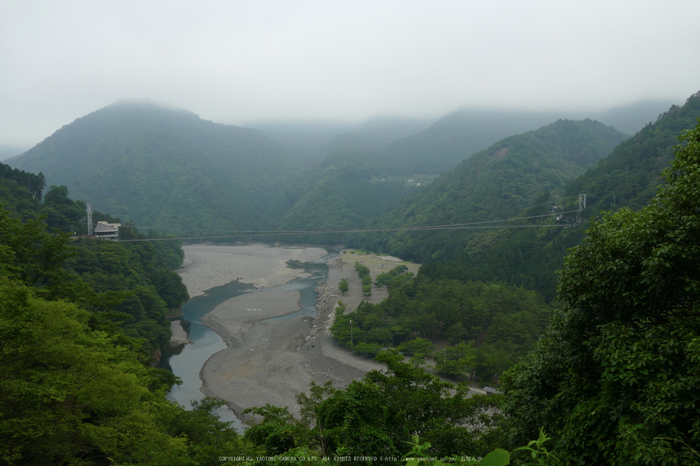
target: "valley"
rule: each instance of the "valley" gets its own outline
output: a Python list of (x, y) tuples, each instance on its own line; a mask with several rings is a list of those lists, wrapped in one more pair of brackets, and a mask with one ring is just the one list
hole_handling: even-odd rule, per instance
[[(415, 134), (395, 140), (345, 135), (323, 145), (331, 154), (293, 159), (279, 144), (259, 131), (213, 124), (191, 113), (129, 102), (107, 107), (65, 126), (40, 145), (9, 161), (14, 167), (33, 166), (37, 174), (0, 164), (1, 312), (9, 335), (29, 329), (40, 337), (7, 340), (29, 363), (13, 363), (4, 389), (12, 399), (30, 399), (13, 419), (24, 419), (36, 405), (64, 421), (106, 433), (124, 417), (142, 413), (144, 435), (158, 436), (176, 456), (197, 457), (202, 439), (193, 427), (210, 432), (231, 451), (287, 452), (292, 448), (349, 448), (368, 454), (384, 447), (399, 455), (415, 431), (446, 455), (455, 448), (484, 455), (495, 448), (525, 445), (544, 426), (554, 434), (557, 451), (578, 458), (598, 458), (614, 450), (611, 445), (591, 453), (566, 446), (579, 435), (605, 442), (577, 420), (581, 414), (610, 429), (605, 439), (629, 434), (628, 427), (591, 410), (604, 397), (638, 400), (619, 409), (663, 426), (655, 415), (636, 412), (649, 400), (634, 384), (662, 387), (664, 403), (675, 396), (666, 383), (679, 367), (688, 372), (695, 335), (697, 214), (696, 158), (700, 94), (694, 94), (630, 137), (597, 121), (561, 119), (496, 141), (476, 153), (462, 125), (464, 113), (450, 114)], [(74, 189), (96, 203), (91, 220), (122, 224), (118, 241), (85, 237), (87, 202), (70, 198)], [(88, 402), (76, 408), (47, 396), (29, 374), (36, 370)], [(615, 359), (639, 357), (663, 378), (648, 381), (641, 366), (629, 389), (615, 372)], [(60, 367), (82, 364), (123, 382), (94, 386), (84, 383), (82, 369), (61, 380)], [(500, 387), (503, 396), (476, 397), (466, 382)], [(662, 415), (675, 420), (675, 435), (687, 436), (685, 414), (671, 409)], [(252, 421), (245, 433), (237, 434), (221, 420)], [(57, 319), (65, 324), (23, 326), (20, 319)], [(94, 442), (85, 434), (69, 446), (78, 453)], [(75, 357), (100, 347), (99, 358), (81, 363)], [(182, 312), (182, 324), (172, 332), (168, 318)], [(27, 434), (19, 447), (25, 456), (33, 449)], [(17, 387), (20, 380), (30, 380), (31, 397)], [(49, 343), (65, 352), (31, 351)], [(79, 422), (59, 413), (77, 408)], [(651, 357), (658, 353), (673, 363), (667, 367)], [(688, 456), (681, 450), (663, 445), (663, 451)], [(690, 390), (697, 381), (692, 376), (681, 382)], [(179, 450), (175, 446), (186, 437), (193, 442)], [(398, 263), (392, 255), (423, 264)], [(587, 205), (577, 205), (580, 193), (587, 195)], [(640, 448), (655, 440), (646, 438), (635, 443)], [(632, 345), (643, 333), (645, 346)], [(442, 380), (425, 371), (426, 362)], [(480, 425), (478, 435), (464, 427)], [(52, 442), (51, 457), (62, 442)], [(64, 178), (69, 186), (53, 185)]]
[[(331, 380), (336, 388), (344, 388), (371, 370), (379, 370), (383, 366), (366, 357), (355, 355), (335, 342), (329, 330), (333, 323), (336, 304), (340, 298), (348, 307), (348, 313), (362, 302), (379, 303), (389, 294), (384, 289), (375, 289), (371, 297), (364, 297), (354, 267), (355, 260), (371, 265), (374, 276), (402, 262), (356, 251), (328, 252), (319, 248), (288, 247), (282, 248), (258, 244), (242, 246), (208, 245), (184, 245), (185, 255), (182, 268), (178, 271), (194, 300), (198, 302), (195, 308), (185, 305), (183, 319), (188, 322), (190, 343), (162, 363), (183, 379), (183, 385), (174, 388), (169, 397), (188, 407), (192, 399), (200, 399), (203, 394), (221, 399), (242, 419), (244, 409), (269, 404), (287, 406), (293, 415), (300, 415), (295, 395), (308, 390), (311, 381), (321, 384)], [(349, 292), (342, 294), (337, 290), (340, 278), (348, 278), (351, 284)], [(201, 328), (202, 324), (208, 326), (220, 336), (224, 344), (217, 343)], [(407, 264), (415, 274), (419, 265)]]

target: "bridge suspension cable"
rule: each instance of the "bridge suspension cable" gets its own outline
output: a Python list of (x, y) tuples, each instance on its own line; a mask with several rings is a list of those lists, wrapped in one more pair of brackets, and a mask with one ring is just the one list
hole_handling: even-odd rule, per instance
[[(123, 242), (157, 241), (178, 240), (217, 239), (258, 236), (316, 235), (327, 234), (370, 233), (410, 231), (466, 230), (471, 229), (516, 228), (564, 228), (573, 226), (568, 224), (553, 224), (500, 225), (492, 224), (548, 217), (555, 215), (561, 215), (578, 212), (578, 209), (570, 211), (560, 212), (531, 216), (466, 223), (396, 227), (391, 228), (332, 230), (255, 230), (240, 231), (230, 230), (202, 230), (206, 231), (224, 231), (230, 234), (220, 235), (206, 235), (159, 238), (147, 238), (119, 240)], [(146, 229), (148, 227), (138, 226), (136, 228)]]

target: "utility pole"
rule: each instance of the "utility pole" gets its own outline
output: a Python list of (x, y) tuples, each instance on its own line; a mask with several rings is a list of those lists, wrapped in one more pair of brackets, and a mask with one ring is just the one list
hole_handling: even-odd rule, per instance
[(89, 203), (87, 206), (87, 233), (90, 238), (91, 236), (92, 238), (93, 234), (92, 215), (91, 206)]
[(586, 194), (579, 194), (579, 212), (580, 212), (586, 208)]

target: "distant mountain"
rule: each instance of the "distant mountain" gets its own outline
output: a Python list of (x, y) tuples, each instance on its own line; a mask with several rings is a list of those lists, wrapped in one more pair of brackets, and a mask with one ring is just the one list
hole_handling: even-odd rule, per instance
[(16, 156), (22, 153), (26, 150), (15, 146), (4, 145), (0, 145), (0, 161)]
[[(403, 182), (374, 179), (369, 170), (350, 161), (337, 165), (331, 165), (316, 169), (300, 179), (289, 192), (287, 197), (297, 200), (284, 217), (279, 229), (288, 231), (309, 230), (337, 230), (361, 228), (374, 218), (384, 214), (413, 190), (416, 186), (407, 186)], [(284, 239), (289, 241), (337, 243), (342, 237), (325, 235), (311, 237), (289, 238)]]
[(544, 192), (561, 195), (568, 180), (582, 173), (608, 154), (627, 136), (612, 128), (591, 120), (578, 121), (560, 120), (537, 130), (506, 138), (465, 160), (455, 168), (439, 176), (423, 190), (406, 199), (387, 216), (381, 219), (386, 225), (445, 224), (500, 218), (517, 214), (529, 206)]
[(346, 132), (337, 135), (319, 147), (319, 152), (325, 155), (335, 154), (339, 152), (364, 153), (370, 151), (375, 151), (380, 149), (387, 143), (382, 138), (368, 134), (356, 132)]
[(577, 111), (525, 111), (476, 108), (461, 108), (442, 117), (424, 130), (381, 144), (382, 140), (373, 136), (370, 131), (339, 134), (322, 146), (322, 152), (332, 155), (337, 164), (337, 152), (341, 152), (371, 170), (376, 176), (391, 175), (412, 176), (416, 174), (439, 174), (453, 168), (465, 159), (504, 138), (536, 129), (560, 119), (584, 120), (588, 118), (597, 120), (630, 136), (650, 122), (655, 121), (658, 115), (667, 109), (670, 103), (658, 101), (645, 101), (626, 106), (616, 107), (606, 111), (589, 113)]
[(603, 112), (593, 114), (589, 117), (600, 121), (626, 134), (633, 135), (638, 132), (648, 124), (655, 122), (659, 115), (667, 111), (674, 103), (666, 100), (648, 100), (636, 102), (628, 105), (615, 107)]
[[(434, 119), (417, 119), (388, 116), (376, 116), (359, 123), (328, 120), (310, 121), (262, 121), (246, 123), (246, 126), (260, 130), (277, 142), (293, 159), (317, 161), (321, 158), (338, 150), (379, 148), (391, 142), (417, 133), (427, 128), (433, 123)], [(372, 142), (363, 142), (358, 145), (332, 142), (338, 138), (342, 141), (352, 139)]]
[(355, 131), (357, 125), (353, 122), (331, 121), (264, 121), (246, 122), (245, 126), (259, 130), (276, 142), (292, 159), (317, 161), (323, 154), (318, 150), (322, 145), (339, 134)]
[(439, 174), (455, 167), (461, 162), (475, 153), (506, 137), (536, 129), (562, 117), (555, 113), (521, 112), (475, 109), (461, 109), (444, 116), (424, 131), (417, 134), (394, 142), (386, 146), (382, 158), (387, 171), (391, 174), (412, 175), (417, 173), (426, 174)]
[[(421, 272), (433, 278), (450, 278), (464, 280), (498, 281), (539, 291), (548, 301), (555, 297), (557, 280), (555, 272), (563, 267), (563, 261), (568, 249), (580, 243), (584, 236), (584, 227), (570, 228), (545, 228), (495, 229), (471, 232), (459, 231), (366, 236), (358, 241), (357, 245), (431, 263), (423, 266)], [(635, 135), (616, 146), (610, 154), (584, 173), (567, 182), (562, 194), (561, 187), (542, 194), (536, 199), (530, 198), (530, 203), (519, 215), (547, 214), (549, 205), (556, 200), (562, 211), (578, 210), (578, 193), (587, 194), (587, 207), (577, 216), (584, 219), (626, 206), (637, 209), (645, 205), (659, 185), (661, 172), (673, 160), (673, 147), (679, 144), (678, 137), (683, 131), (694, 128), (700, 116), (700, 92), (690, 97), (683, 106), (673, 106), (653, 123), (649, 124)], [(451, 172), (437, 179), (431, 189), (417, 195), (408, 197), (386, 220), (413, 222), (421, 215), (428, 221), (477, 220), (477, 216), (468, 216), (479, 211), (469, 206), (473, 201), (461, 196), (449, 202), (448, 194), (439, 195), (431, 194), (432, 190), (440, 191), (440, 186), (455, 175)], [(492, 199), (492, 205), (483, 209), (479, 218), (490, 218), (494, 212), (493, 207), (502, 202), (492, 195), (483, 199)], [(485, 156), (475, 156), (461, 165), (459, 169), (480, 162), (480, 157), (488, 157), (489, 151), (485, 151)], [(558, 224), (553, 218), (528, 220), (529, 224)], [(512, 184), (522, 191), (527, 189), (529, 176)], [(429, 212), (442, 209), (441, 218)], [(449, 218), (445, 213), (454, 213)]]
[(24, 154), (7, 161), (12, 166), (33, 172), (43, 172), (49, 184), (68, 186), (73, 197), (79, 198), (101, 210), (150, 228), (181, 233), (191, 233), (206, 230), (219, 230), (267, 228), (278, 221), (285, 209), (281, 197), (288, 181), (298, 174), (298, 169), (272, 140), (259, 131), (205, 121), (189, 111), (166, 108), (143, 102), (120, 102), (87, 115), (64, 127)]

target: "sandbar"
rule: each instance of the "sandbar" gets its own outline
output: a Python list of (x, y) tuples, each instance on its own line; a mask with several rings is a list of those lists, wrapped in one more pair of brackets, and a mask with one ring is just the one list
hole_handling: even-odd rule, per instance
[(182, 246), (185, 255), (182, 267), (177, 272), (182, 278), (191, 298), (201, 295), (208, 289), (226, 284), (236, 280), (251, 284), (257, 288), (272, 288), (286, 283), (296, 278), (301, 278), (309, 276), (303, 269), (288, 268), (287, 261), (294, 260), (305, 262), (314, 262), (327, 254), (326, 250), (316, 247), (298, 248), (284, 247), (274, 247), (264, 244), (257, 244), (238, 246), (196, 244)]
[[(287, 260), (314, 262), (328, 253), (322, 248), (282, 248), (263, 245), (237, 246), (195, 245), (185, 247), (185, 266), (179, 271), (192, 297), (202, 294), (205, 290), (237, 279), (264, 289), (229, 299), (204, 316), (201, 320), (221, 336), (228, 347), (209, 358), (200, 371), (203, 393), (223, 400), (241, 418), (243, 409), (266, 405), (287, 406), (292, 414), (299, 416), (296, 394), (308, 391), (312, 381), (322, 384), (330, 380), (336, 388), (345, 388), (354, 380), (361, 379), (369, 370), (383, 370), (384, 366), (368, 358), (355, 355), (335, 342), (330, 335), (336, 303), (340, 299), (349, 304), (347, 312), (352, 312), (362, 300), (377, 303), (386, 297), (386, 291), (375, 289), (371, 297), (362, 296), (361, 284), (353, 267), (356, 259), (368, 259), (358, 255), (342, 254), (329, 260), (328, 280), (318, 288), (317, 317), (297, 317), (267, 322), (272, 317), (287, 315), (299, 310), (299, 291), (282, 291), (273, 289), (296, 278), (308, 276), (303, 269), (292, 269), (287, 266)], [(342, 296), (336, 287), (342, 278), (347, 278), (351, 285), (347, 294)], [(387, 259), (381, 266), (387, 269), (397, 264)], [(384, 270), (378, 265), (372, 276)]]

